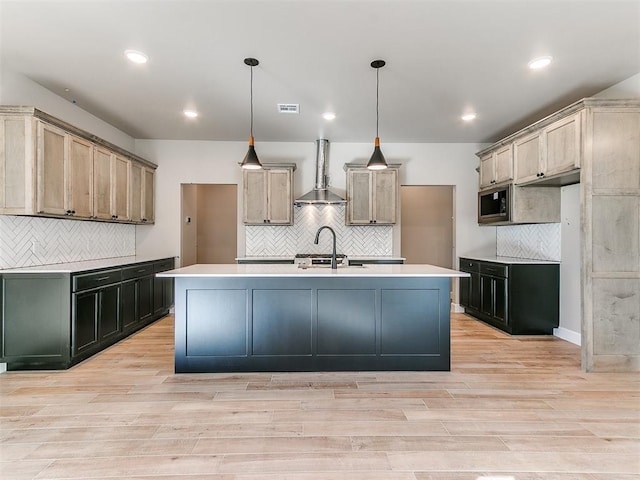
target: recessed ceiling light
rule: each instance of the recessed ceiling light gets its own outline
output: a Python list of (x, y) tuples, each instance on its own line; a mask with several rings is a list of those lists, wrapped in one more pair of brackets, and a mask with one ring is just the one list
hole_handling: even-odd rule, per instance
[(466, 122), (469, 122), (475, 119), (476, 117), (476, 113), (470, 112), (461, 116), (461, 119)]
[(147, 62), (149, 57), (145, 54), (141, 52), (133, 50), (126, 50), (125, 53), (126, 57), (131, 61), (138, 64), (143, 64)]
[(535, 70), (544, 68), (548, 66), (552, 61), (552, 57), (550, 56), (543, 56), (531, 60), (528, 64), (529, 68)]
[(335, 119), (336, 118), (336, 114), (332, 112), (326, 112), (322, 114), (322, 117), (326, 120), (330, 121)]
[(183, 111), (183, 114), (188, 118), (194, 118), (198, 117), (198, 112), (194, 110), (191, 110), (187, 109)]

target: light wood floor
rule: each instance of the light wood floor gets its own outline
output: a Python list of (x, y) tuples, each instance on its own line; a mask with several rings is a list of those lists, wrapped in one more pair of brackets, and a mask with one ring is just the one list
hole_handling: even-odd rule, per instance
[(170, 316), (66, 372), (11, 372), (1, 375), (1, 452), (0, 475), (1, 479), (126, 478), (201, 480), (309, 480), (332, 479), (361, 480), (628, 480), (640, 478), (640, 376), (636, 374), (584, 374), (579, 367), (579, 347), (552, 337), (509, 337), (464, 315), (452, 315), (452, 372), (420, 372), (229, 374), (173, 374), (173, 320)]

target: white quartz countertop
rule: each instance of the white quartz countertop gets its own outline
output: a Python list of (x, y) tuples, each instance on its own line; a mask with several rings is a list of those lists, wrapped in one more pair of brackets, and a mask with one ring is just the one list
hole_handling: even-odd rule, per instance
[(173, 277), (177, 278), (184, 277), (466, 277), (470, 274), (431, 265), (376, 264), (361, 266), (346, 266), (333, 270), (329, 267), (313, 267), (304, 269), (292, 264), (198, 264), (156, 274), (160, 277)]
[(489, 253), (472, 253), (474, 254), (460, 255), (460, 258), (464, 258), (473, 260), (484, 261), (507, 264), (560, 264), (560, 261), (531, 259), (515, 257), (500, 256)]
[(93, 270), (109, 268), (115, 268), (130, 264), (147, 262), (161, 260), (167, 258), (172, 258), (172, 256), (126, 256), (95, 260), (55, 264), (28, 267), (16, 268), (0, 270), (0, 274), (31, 273), (74, 273)]
[[(291, 255), (289, 256), (256, 256), (240, 257), (236, 258), (236, 261), (293, 261), (295, 256)], [(403, 261), (406, 259), (403, 257), (387, 256), (361, 256), (356, 255), (352, 256), (348, 255), (347, 258), (351, 260), (366, 261), (373, 261), (377, 260), (382, 261)], [(330, 254), (326, 255), (330, 257)]]

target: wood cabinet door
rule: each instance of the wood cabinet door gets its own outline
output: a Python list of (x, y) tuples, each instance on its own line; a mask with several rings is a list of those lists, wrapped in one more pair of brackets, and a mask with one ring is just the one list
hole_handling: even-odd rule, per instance
[(94, 185), (93, 189), (94, 195), (94, 202), (93, 206), (94, 212), (94, 217), (102, 219), (112, 219), (112, 186), (111, 182), (112, 178), (112, 155), (110, 151), (96, 146), (94, 152)]
[(366, 224), (370, 224), (373, 219), (372, 204), (372, 172), (365, 170), (348, 170), (347, 206), (348, 218), (347, 223), (353, 225)]
[(129, 212), (131, 221), (137, 222), (141, 222), (143, 217), (142, 193), (143, 171), (143, 167), (137, 163), (131, 162), (129, 169)]
[(130, 160), (116, 155), (112, 158), (113, 162), (112, 183), (112, 214), (115, 220), (125, 221), (130, 220), (129, 209), (129, 168)]
[(509, 145), (502, 147), (495, 152), (494, 162), (495, 170), (495, 178), (494, 176), (495, 183), (500, 183), (509, 181), (513, 179), (513, 147), (510, 143)]
[(84, 218), (93, 218), (93, 144), (87, 141), (74, 136), (69, 136), (69, 165), (68, 198), (67, 213), (73, 216)]
[(479, 177), (480, 179), (480, 188), (484, 188), (492, 186), (495, 182), (495, 156), (493, 152), (485, 156), (480, 159)]
[(65, 215), (67, 202), (66, 196), (67, 186), (68, 154), (67, 134), (62, 130), (39, 121), (38, 126), (37, 171), (37, 213)]
[(267, 221), (271, 224), (292, 224), (292, 174), (291, 170), (285, 169), (271, 169), (267, 171), (267, 180), (268, 186), (267, 190), (268, 214)]
[(540, 136), (539, 132), (534, 134), (524, 137), (515, 141), (513, 153), (515, 172), (515, 183), (518, 184), (538, 179), (540, 173), (544, 170), (541, 166), (541, 159)]
[(243, 170), (243, 219), (245, 224), (264, 224), (268, 218), (267, 211), (267, 175), (266, 170)]
[(143, 171), (143, 178), (144, 182), (143, 187), (143, 198), (144, 202), (143, 204), (142, 221), (148, 223), (154, 223), (155, 218), (154, 199), (154, 191), (155, 173), (152, 169), (144, 168)]
[(36, 132), (34, 128), (35, 124), (30, 117), (19, 117), (8, 116), (0, 118), (0, 213), (7, 214), (35, 214), (35, 160)]
[(582, 130), (581, 125), (581, 112), (558, 121), (548, 126), (544, 131), (544, 135), (546, 164), (544, 173), (548, 176), (557, 174), (567, 172), (580, 167), (581, 149), (581, 134)]
[(398, 195), (397, 182), (398, 184), (397, 175), (398, 173), (396, 169), (387, 169), (387, 170), (372, 172), (373, 178), (373, 202), (374, 210), (372, 219), (375, 224), (396, 224), (397, 199)]

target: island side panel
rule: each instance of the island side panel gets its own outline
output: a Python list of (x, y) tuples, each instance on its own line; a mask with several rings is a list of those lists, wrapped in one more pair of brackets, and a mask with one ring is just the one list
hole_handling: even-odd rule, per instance
[(248, 277), (230, 276), (226, 277), (176, 277), (176, 372), (313, 371), (408, 370), (446, 370), (450, 369), (449, 277)]

